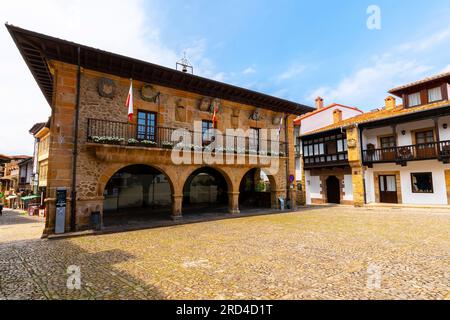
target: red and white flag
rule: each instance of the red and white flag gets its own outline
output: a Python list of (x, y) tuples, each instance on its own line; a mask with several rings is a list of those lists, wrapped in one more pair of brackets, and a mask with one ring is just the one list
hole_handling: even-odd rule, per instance
[(133, 95), (133, 83), (131, 79), (131, 83), (129, 92), (126, 103), (126, 107), (128, 108), (128, 120), (131, 122), (133, 119), (133, 108), (134, 104)]

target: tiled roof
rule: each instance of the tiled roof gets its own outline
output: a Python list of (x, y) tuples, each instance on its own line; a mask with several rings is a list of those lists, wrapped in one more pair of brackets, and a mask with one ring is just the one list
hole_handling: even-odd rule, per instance
[(416, 86), (429, 82), (438, 80), (448, 78), (450, 79), (450, 72), (446, 72), (422, 79), (405, 85), (399, 86), (390, 90), (389, 93), (394, 94), (395, 94), (402, 90)]
[(29, 130), (30, 134), (36, 135), (34, 134), (38, 133), (42, 128), (44, 128), (46, 124), (46, 122), (41, 122), (43, 123), (38, 123), (34, 124), (32, 128)]
[(306, 133), (302, 136), (306, 136), (318, 133), (329, 131), (356, 124), (367, 123), (379, 120), (399, 117), (404, 115), (416, 113), (429, 110), (442, 108), (449, 107), (449, 101), (442, 102), (420, 106), (412, 108), (405, 108), (401, 105), (392, 110), (383, 109), (365, 113), (361, 115), (346, 119), (328, 126), (323, 127)]
[(295, 125), (300, 125), (301, 121), (314, 115), (322, 112), (331, 108), (336, 107), (340, 107), (350, 109), (363, 113), (363, 111), (355, 107), (347, 106), (340, 104), (335, 103), (323, 108), (314, 110), (314, 111), (307, 113), (295, 119), (294, 122)]

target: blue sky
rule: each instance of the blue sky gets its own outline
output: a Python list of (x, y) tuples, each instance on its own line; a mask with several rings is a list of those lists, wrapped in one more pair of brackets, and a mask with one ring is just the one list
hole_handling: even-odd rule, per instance
[[(88, 6), (85, 0), (62, 1), (58, 0), (17, 0), (1, 3), (0, 20), (39, 32), (174, 68), (185, 50), (195, 69), (196, 74), (313, 106), (315, 97), (322, 96), (327, 104), (334, 102), (359, 107), (366, 111), (382, 106), (388, 90), (393, 87), (450, 69), (450, 4), (448, 0), (421, 1), (391, 0), (292, 1), (242, 0), (215, 1), (197, 0), (90, 0)], [(2, 126), (0, 141), (12, 142), (0, 144), (0, 153), (13, 154), (32, 154), (33, 141), (28, 131), (34, 123), (45, 121), (50, 114), (50, 109), (5, 28), (0, 28), (0, 42), (2, 49), (0, 64), (0, 94), (3, 104), (1, 116)], [(369, 5), (377, 5), (381, 10), (381, 30), (369, 30), (365, 24), (369, 16), (366, 11)]]
[[(164, 1), (157, 5), (161, 21), (161, 37), (175, 50), (182, 51), (187, 42), (204, 41), (207, 48), (205, 54), (213, 63), (215, 71), (221, 75), (218, 79), (311, 105), (311, 95), (320, 88), (329, 87), (331, 91), (344, 79), (353, 75), (362, 69), (373, 66), (385, 54), (399, 55), (383, 63), (396, 65), (398, 61), (416, 63), (422, 72), (407, 72), (383, 81), (384, 86), (373, 88), (373, 94), (366, 94), (360, 97), (349, 97), (335, 93), (324, 99), (341, 98), (340, 103), (354, 104), (366, 110), (377, 107), (382, 104), (388, 89), (392, 86), (440, 71), (450, 64), (448, 54), (450, 47), (450, 39), (446, 39), (428, 51), (395, 53), (395, 48), (409, 42), (425, 41), (428, 36), (449, 28), (448, 20), (450, 5), (447, 1), (329, 1), (235, 1), (196, 1)], [(381, 8), (382, 30), (370, 30), (366, 27), (367, 7), (374, 3)], [(148, 11), (156, 8), (154, 4), (146, 6)]]

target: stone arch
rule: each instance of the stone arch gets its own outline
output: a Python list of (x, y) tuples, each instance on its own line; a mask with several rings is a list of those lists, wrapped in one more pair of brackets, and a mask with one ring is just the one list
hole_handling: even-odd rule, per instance
[(116, 173), (125, 168), (135, 165), (144, 165), (155, 169), (163, 173), (168, 179), (172, 194), (175, 194), (176, 190), (172, 178), (164, 168), (153, 164), (139, 163), (128, 163), (126, 164), (115, 164), (108, 167), (102, 174), (99, 179), (98, 185), (97, 190), (98, 188), (98, 195), (99, 197), (103, 196), (105, 188), (109, 181)]
[(165, 216), (167, 213), (172, 214), (174, 206), (174, 186), (171, 178), (162, 167), (147, 164), (135, 163), (130, 164), (121, 164), (110, 166), (103, 174), (99, 183), (99, 188), (98, 192), (102, 194), (103, 203), (101, 213), (103, 224), (114, 225), (124, 222), (130, 222), (143, 221), (150, 218)]
[[(186, 172), (180, 184), (183, 189), (182, 207), (185, 214), (187, 209), (194, 209), (198, 208), (202, 210), (217, 209), (221, 208), (221, 210), (228, 206), (230, 199), (230, 193), (233, 189), (233, 182), (228, 173), (221, 169), (213, 166), (198, 166)], [(201, 174), (206, 174), (205, 177), (201, 178)]]
[[(242, 192), (243, 183), (247, 176), (252, 173), (259, 170), (264, 173), (267, 177), (269, 181), (270, 185), (270, 207), (273, 208), (277, 208), (278, 206), (278, 200), (277, 200), (280, 195), (280, 190), (278, 189), (279, 187), (276, 179), (269, 171), (264, 168), (260, 167), (254, 167), (244, 171), (244, 173), (240, 176), (239, 183), (239, 201), (239, 207), (243, 203), (243, 199), (245, 196)], [(269, 205), (266, 206), (269, 207)]]
[(218, 172), (222, 175), (226, 182), (228, 187), (229, 192), (231, 192), (236, 189), (235, 188), (235, 183), (233, 183), (233, 179), (231, 179), (230, 174), (223, 168), (222, 168), (215, 166), (210, 166), (207, 165), (203, 166), (198, 166), (188, 171), (187, 172), (184, 177), (182, 187), (185, 184), (187, 179), (195, 172), (199, 170), (209, 168), (214, 170)]

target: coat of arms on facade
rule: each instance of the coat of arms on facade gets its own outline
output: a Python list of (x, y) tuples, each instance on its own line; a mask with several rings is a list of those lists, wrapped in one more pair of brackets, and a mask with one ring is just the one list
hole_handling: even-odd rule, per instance
[(159, 96), (159, 92), (156, 91), (154, 87), (148, 84), (144, 84), (141, 89), (141, 97), (143, 101), (149, 102), (156, 103), (157, 100)]
[(275, 115), (273, 118), (272, 124), (275, 125), (280, 125), (280, 124), (282, 120), (282, 116), (280, 115)]
[(263, 119), (262, 115), (260, 111), (260, 109), (257, 109), (250, 115), (249, 119), (256, 121), (261, 121)]
[(98, 92), (101, 97), (103, 97), (113, 99), (115, 95), (116, 90), (116, 86), (113, 80), (106, 78), (100, 78), (98, 82)]
[(208, 97), (204, 97), (200, 102), (199, 106), (199, 110), (202, 111), (212, 113), (214, 113), (215, 108), (218, 112), (221, 112), (221, 100), (219, 99), (213, 99)]

